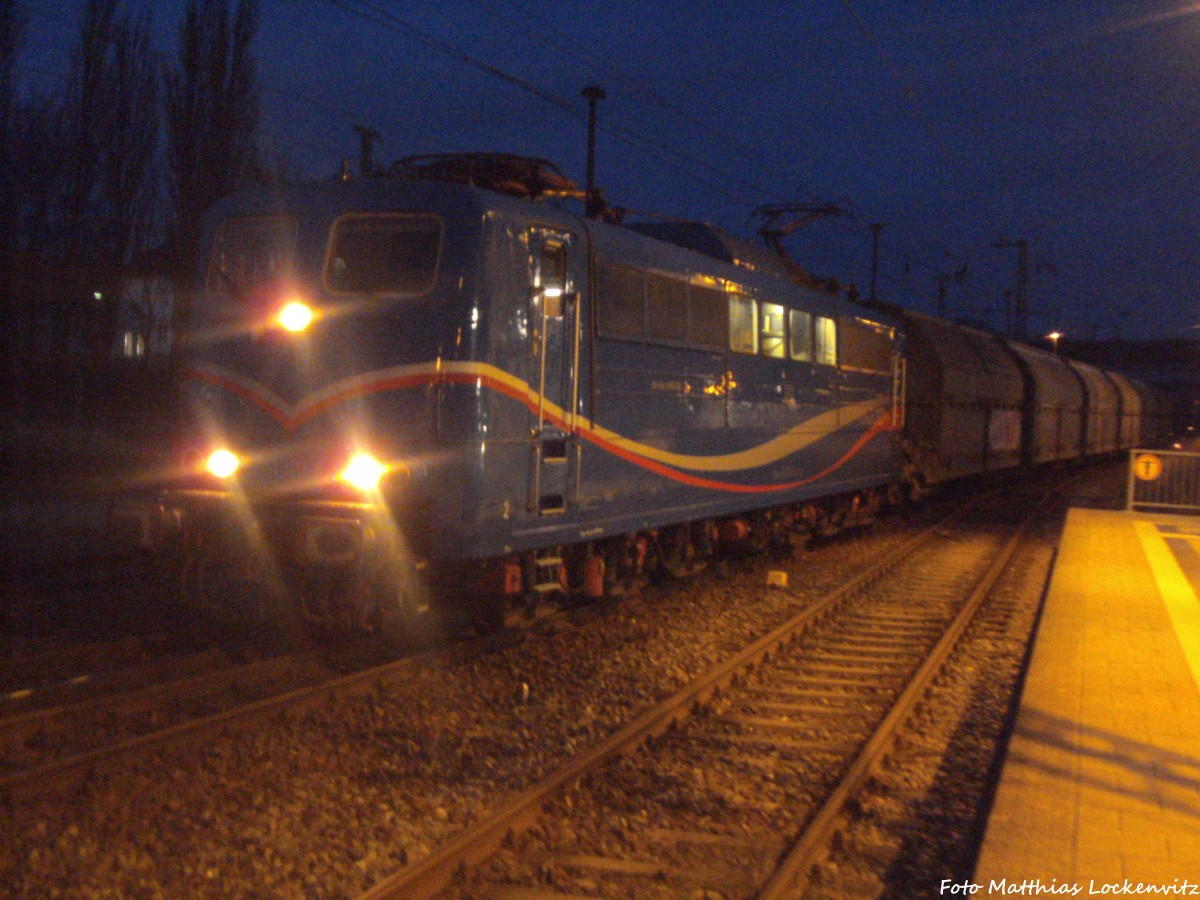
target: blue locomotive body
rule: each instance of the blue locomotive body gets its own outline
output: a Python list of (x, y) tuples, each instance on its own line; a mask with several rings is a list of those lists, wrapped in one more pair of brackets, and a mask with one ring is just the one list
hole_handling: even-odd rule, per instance
[[(306, 618), (373, 627), (418, 628), (436, 599), (451, 599), (490, 625), (507, 609), (566, 594), (597, 597), (652, 570), (683, 573), (724, 545), (758, 546), (869, 519), (884, 502), (947, 481), (1077, 459), (1163, 438), (1166, 409), (1150, 387), (962, 326), (880, 305), (869, 308), (832, 295), (775, 253), (692, 223), (617, 224), (573, 214), (549, 199), (564, 182), (545, 177), (541, 162), (484, 155), (435, 160), (416, 175), (277, 187), (228, 197), (209, 214), (187, 331), (185, 384), (199, 429), (194, 457), (179, 476), (118, 506), (115, 520), (168, 569), (191, 606), (219, 616)], [(484, 169), (489, 188), (472, 186)]]
[[(723, 259), (673, 241), (480, 188), (434, 181), (386, 178), (289, 186), (226, 198), (211, 211), (187, 340), (188, 389), (207, 454), (219, 447), (232, 466), (159, 492), (147, 542), (169, 530), (192, 569), (213, 570), (221, 559), (246, 560), (224, 545), (252, 546), (278, 583), (356, 581), (395, 567), (370, 558), (403, 555), (416, 566), (499, 571), (498, 593), (526, 594), (532, 586), (568, 588), (586, 577), (566, 570), (577, 558), (595, 594), (600, 571), (642, 566), (667, 534), (674, 554), (693, 555), (693, 544), (749, 536), (754, 515), (811, 525), (869, 511), (900, 477), (901, 333), (893, 320), (791, 282), (773, 256), (746, 243)], [(380, 593), (352, 591), (352, 616), (366, 618)], [(226, 590), (229, 579), (209, 576), (209, 592)], [(370, 473), (367, 485), (353, 476), (355, 464)]]

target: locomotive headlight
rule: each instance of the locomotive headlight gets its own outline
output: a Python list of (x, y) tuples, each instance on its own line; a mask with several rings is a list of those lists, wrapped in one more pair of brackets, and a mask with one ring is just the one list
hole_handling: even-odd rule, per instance
[(227, 449), (222, 448), (212, 452), (205, 461), (205, 469), (210, 473), (218, 478), (223, 480), (231, 478), (237, 471), (240, 465), (240, 460), (235, 454)]
[(388, 467), (379, 461), (369, 453), (357, 453), (339, 474), (339, 479), (365, 493), (371, 493), (377, 490), (382, 479), (388, 471)]
[(315, 317), (314, 310), (302, 301), (293, 299), (282, 307), (276, 317), (276, 323), (285, 330), (291, 333), (300, 333), (307, 329), (312, 323)]

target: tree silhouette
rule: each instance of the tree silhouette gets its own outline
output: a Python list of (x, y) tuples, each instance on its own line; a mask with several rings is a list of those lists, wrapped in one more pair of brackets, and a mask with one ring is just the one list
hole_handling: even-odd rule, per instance
[(176, 231), (182, 251), (190, 256), (195, 251), (200, 221), (209, 206), (249, 177), (257, 168), (255, 138), (260, 112), (256, 67), (250, 48), (258, 28), (259, 14), (257, 0), (240, 0), (231, 18), (228, 0), (188, 0), (179, 33), (179, 64), (164, 73), (168, 142), (168, 165)]
[[(60, 158), (62, 195), (59, 201), (54, 256), (58, 256), (57, 302), (70, 304), (71, 325), (92, 356), (105, 357), (117, 319), (117, 290), (121, 268), (148, 241), (154, 190), (154, 160), (159, 121), (156, 100), (157, 63), (151, 50), (149, 13), (135, 20), (124, 7), (123, 0), (87, 0), (81, 21), (79, 42), (71, 57), (65, 101), (61, 109), (61, 133), (64, 145)], [(88, 298), (98, 294), (101, 299), (89, 304)]]
[(10, 360), (16, 333), (18, 305), (15, 293), (15, 276), (20, 208), (17, 172), (17, 129), (14, 84), (14, 68), (25, 22), (15, 0), (0, 0), (0, 355)]

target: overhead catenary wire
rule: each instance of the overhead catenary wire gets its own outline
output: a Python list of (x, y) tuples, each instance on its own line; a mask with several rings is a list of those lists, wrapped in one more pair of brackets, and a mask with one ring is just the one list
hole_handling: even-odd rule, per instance
[[(703, 117), (692, 112), (688, 106), (671, 100), (646, 84), (644, 79), (625, 71), (600, 54), (594, 53), (583, 43), (556, 26), (535, 10), (527, 0), (509, 0), (510, 5), (519, 10), (524, 18), (519, 20), (499, 12), (483, 0), (466, 0), (472, 5), (488, 16), (511, 25), (523, 24), (530, 19), (537, 21), (537, 27), (522, 33), (559, 53), (565, 48), (583, 57), (615, 79), (631, 96), (645, 100), (653, 106), (701, 129), (706, 133), (720, 139), (721, 143), (736, 150), (748, 159), (753, 159), (760, 150), (746, 144), (736, 135), (731, 135), (710, 117)], [(799, 191), (807, 200), (814, 201), (825, 199), (804, 181), (797, 181)], [(755, 188), (765, 194), (776, 193)]]
[[(573, 98), (564, 97), (462, 50), (454, 45), (419, 28), (395, 14), (368, 0), (326, 0), (330, 5), (404, 35), (430, 49), (527, 92), (574, 118), (586, 119), (586, 109)], [(722, 181), (712, 181), (693, 172), (688, 175), (714, 192), (744, 202), (744, 197), (730, 190), (728, 184), (738, 184), (765, 198), (778, 198), (779, 191), (770, 189), (731, 173), (708, 161), (691, 155), (668, 143), (647, 137), (631, 129), (608, 122), (600, 122), (598, 130), (634, 147), (672, 169), (672, 158), (709, 174), (719, 176)]]

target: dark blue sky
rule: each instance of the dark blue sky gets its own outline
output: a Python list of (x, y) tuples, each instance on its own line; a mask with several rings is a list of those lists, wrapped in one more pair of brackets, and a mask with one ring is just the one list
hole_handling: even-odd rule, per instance
[[(586, 84), (600, 84), (609, 95), (600, 105), (596, 178), (613, 204), (712, 222), (737, 234), (753, 233), (749, 211), (762, 203), (832, 201), (854, 214), (815, 222), (786, 240), (793, 258), (814, 271), (868, 288), (872, 223), (881, 222), (879, 294), (907, 306), (934, 311), (937, 275), (966, 270), (963, 282), (948, 285), (949, 313), (1003, 326), (1003, 293), (1016, 287), (1017, 251), (995, 243), (1029, 240), (1031, 336), (1058, 329), (1070, 336), (1192, 337), (1200, 320), (1200, 5), (1172, 0), (1006, 0), (1002, 3), (893, 0), (695, 2), (543, 0), (337, 0), (262, 0), (257, 53), (263, 90), (263, 137), (266, 150), (314, 178), (334, 173), (343, 157), (357, 159), (356, 123), (380, 131), (377, 159), (453, 150), (499, 150), (547, 157), (582, 183), (586, 156)], [(62, 45), (74, 39), (79, 0), (31, 2), (25, 64), (30, 90), (52, 91), (56, 82), (43, 73), (66, 70)], [(181, 0), (153, 3), (159, 52), (174, 57)]]

